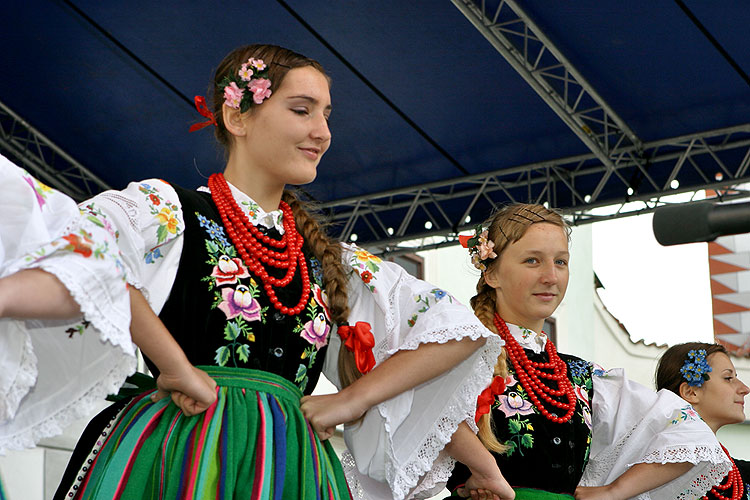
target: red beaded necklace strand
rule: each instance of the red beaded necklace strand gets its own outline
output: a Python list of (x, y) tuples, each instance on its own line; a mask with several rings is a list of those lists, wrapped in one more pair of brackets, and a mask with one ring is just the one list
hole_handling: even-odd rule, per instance
[[(722, 448), (732, 464), (732, 467), (725, 479), (726, 481), (719, 485), (713, 486), (710, 491), (715, 498), (721, 500), (738, 500), (742, 497), (744, 490), (742, 478), (736, 465), (725, 447), (721, 444)], [(731, 488), (731, 497), (725, 497), (722, 493), (726, 492), (726, 491)], [(708, 500), (708, 496), (703, 496), (701, 500)]]
[[(576, 408), (576, 396), (574, 388), (567, 376), (567, 365), (559, 356), (554, 345), (551, 341), (546, 341), (546, 351), (550, 362), (544, 363), (530, 361), (525, 352), (510, 332), (504, 320), (496, 313), (494, 319), (494, 323), (500, 335), (506, 343), (505, 347), (514, 369), (522, 386), (526, 391), (535, 407), (549, 420), (556, 423), (567, 423), (571, 418)], [(563, 417), (559, 417), (549, 412), (541, 403), (540, 397), (550, 405), (566, 411)], [(557, 381), (558, 389), (553, 389), (544, 383), (541, 379)], [(565, 396), (566, 402), (553, 398), (556, 397)], [(541, 370), (552, 370), (551, 373)]]
[[(220, 214), (224, 226), (234, 245), (248, 268), (260, 279), (272, 305), (283, 314), (292, 316), (300, 313), (307, 304), (310, 293), (310, 283), (306, 261), (301, 249), (304, 242), (302, 235), (297, 231), (292, 210), (286, 202), (281, 201), (280, 206), (285, 233), (279, 241), (265, 235), (253, 225), (234, 199), (223, 174), (219, 173), (210, 176), (208, 183), (213, 200)], [(273, 287), (283, 288), (291, 282), (298, 266), (301, 273), (303, 289), (300, 300), (295, 307), (284, 306), (277, 297)], [(283, 278), (276, 278), (268, 274), (265, 266), (287, 270)]]

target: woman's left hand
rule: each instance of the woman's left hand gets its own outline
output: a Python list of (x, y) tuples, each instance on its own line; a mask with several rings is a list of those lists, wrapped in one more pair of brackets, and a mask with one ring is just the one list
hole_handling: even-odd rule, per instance
[(359, 408), (354, 398), (347, 398), (343, 391), (335, 394), (312, 396), (304, 396), (301, 400), (301, 409), (305, 418), (310, 423), (320, 440), (327, 440), (334, 434), (336, 425), (353, 421), (357, 419), (363, 415), (367, 408)]

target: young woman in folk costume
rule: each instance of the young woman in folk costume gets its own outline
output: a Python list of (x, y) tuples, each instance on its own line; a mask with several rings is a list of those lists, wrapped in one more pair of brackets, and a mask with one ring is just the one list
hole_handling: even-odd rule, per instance
[[(358, 248), (333, 242), (287, 186), (311, 182), (332, 138), (327, 124), (331, 108), (328, 78), (318, 63), (279, 46), (257, 45), (236, 49), (219, 64), (212, 87), (213, 113), (200, 97), (195, 101), (227, 151), (226, 170), (210, 177), (207, 188), (192, 192), (159, 180), (134, 183), (122, 192), (106, 192), (93, 199), (119, 230), (119, 243), (131, 282), (145, 294), (159, 317), (193, 365), (198, 365), (218, 383), (217, 400), (203, 413), (189, 417), (175, 405), (144, 393), (101, 414), (83, 437), (58, 493), (59, 498), (350, 498), (403, 498), (428, 495), (442, 487), (456, 458), (466, 461), (474, 473), (468, 487), (484, 494), (489, 489), (508, 499), (513, 495), (492, 458), (471, 430), (477, 397), (490, 378), (503, 341), (489, 333), (473, 315), (449, 295)], [(345, 475), (327, 440), (336, 424), (348, 422), (344, 435), (349, 451), (344, 460)], [(336, 395), (308, 397), (322, 372), (341, 389)], [(196, 399), (174, 391), (172, 400), (182, 406)]]
[[(135, 351), (129, 330), (131, 323), (131, 306), (135, 325), (140, 324), (139, 310), (146, 303), (138, 291), (127, 286), (124, 266), (116, 241), (116, 233), (111, 223), (94, 202), (78, 205), (69, 197), (45, 185), (0, 155), (0, 184), (3, 188), (0, 201), (0, 357), (0, 453), (33, 447), (41, 439), (59, 434), (72, 421), (91, 414), (108, 394), (115, 393), (136, 367)], [(138, 328), (132, 337), (145, 352), (153, 354), (164, 375), (159, 381), (161, 393), (176, 390), (192, 395), (185, 403), (186, 411), (200, 411), (215, 398), (211, 379), (185, 362), (180, 365), (179, 347), (164, 334), (162, 338), (152, 330)]]
[[(624, 378), (622, 370), (596, 371), (591, 363), (571, 355), (559, 354), (542, 330), (544, 320), (553, 313), (564, 297), (569, 277), (569, 229), (559, 214), (540, 205), (512, 204), (498, 211), (473, 238), (463, 238), (463, 243), (470, 248), (475, 266), (482, 271), (471, 305), (486, 327), (496, 331), (507, 343), (495, 369), (496, 377), (478, 400), (477, 416), (481, 439), (494, 456), (504, 476), (515, 489), (517, 499), (607, 498), (612, 499), (638, 498), (683, 499), (699, 497), (726, 473), (729, 463), (717, 456), (718, 444), (708, 428), (701, 421), (671, 421), (684, 403), (665, 390), (657, 394)], [(448, 484), (451, 490), (462, 486), (469, 472), (459, 463)]]
[[(690, 342), (670, 347), (661, 357), (656, 373), (656, 381), (657, 389), (666, 389), (680, 396), (693, 407), (687, 405), (681, 418), (695, 418), (695, 411), (715, 433), (725, 425), (744, 422), (745, 418), (744, 407), (744, 400), (750, 389), (738, 377), (734, 366), (724, 347), (720, 345), (696, 342)], [(732, 458), (722, 444), (723, 451), (732, 463), (732, 468), (720, 484), (715, 486), (704, 496), (702, 500), (750, 500), (750, 462)]]

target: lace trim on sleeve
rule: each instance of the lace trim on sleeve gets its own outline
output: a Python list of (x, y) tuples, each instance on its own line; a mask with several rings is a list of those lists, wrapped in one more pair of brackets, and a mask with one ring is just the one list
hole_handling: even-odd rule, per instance
[[(467, 422), (474, 432), (478, 431), (473, 418), (477, 395), (485, 388), (492, 375), (501, 347), (500, 338), (490, 338), (474, 362), (475, 369), (459, 390), (452, 403), (446, 406), (442, 416), (419, 445), (410, 459), (403, 468), (395, 469), (392, 456), (388, 462), (390, 469), (385, 472), (394, 493), (394, 498), (399, 500), (407, 497), (410, 491), (414, 494), (430, 490), (447, 481), (456, 461), (447, 454), (441, 453), (461, 422)], [(475, 339), (485, 335), (488, 330), (481, 331), (478, 327), (472, 336), (469, 329), (465, 331)]]
[(84, 394), (75, 401), (71, 402), (50, 415), (42, 421), (34, 425), (26, 427), (19, 431), (0, 438), (0, 454), (6, 450), (19, 450), (33, 447), (42, 439), (61, 434), (66, 427), (76, 420), (86, 417), (97, 411), (103, 398), (118, 391), (125, 377), (135, 371), (136, 363), (135, 358), (130, 356), (122, 356), (112, 366), (109, 372)]
[[(689, 462), (695, 465), (704, 462), (703, 471), (695, 477), (690, 486), (677, 495), (674, 500), (693, 500), (701, 497), (714, 485), (720, 483), (730, 470), (730, 465), (723, 450), (718, 446), (700, 445), (702, 446), (679, 446), (652, 451), (636, 463), (670, 463)], [(606, 456), (598, 456), (596, 460), (589, 463), (586, 468), (586, 485), (593, 485), (600, 484), (613, 467), (622, 449), (626, 444), (637, 427), (638, 423), (627, 433), (620, 440)], [(639, 500), (651, 500), (659, 496), (652, 497), (651, 492), (645, 492), (635, 497)]]

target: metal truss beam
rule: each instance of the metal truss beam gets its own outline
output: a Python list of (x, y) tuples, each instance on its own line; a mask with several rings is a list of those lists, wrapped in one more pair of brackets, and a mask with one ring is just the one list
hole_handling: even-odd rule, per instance
[[(581, 224), (649, 212), (669, 202), (667, 196), (704, 189), (712, 189), (722, 192), (732, 190), (728, 198), (747, 197), (750, 193), (736, 187), (750, 181), (750, 123), (743, 125), (671, 138), (642, 144), (643, 155), (648, 158), (650, 172), (654, 173), (654, 182), (640, 187), (637, 191), (623, 187), (618, 188), (617, 195), (595, 201), (591, 193), (578, 186), (597, 186), (605, 176), (609, 177), (609, 166), (603, 165), (594, 154), (579, 155), (546, 162), (522, 165), (470, 176), (333, 201), (321, 205), (341, 228), (340, 239), (348, 240), (359, 231), (366, 233), (358, 242), (379, 253), (397, 254), (455, 244), (457, 232), (473, 227), (466, 218), (481, 203), (484, 208), (515, 201), (543, 203), (562, 208), (572, 224)], [(631, 177), (637, 167), (628, 155), (614, 166), (617, 176)], [(406, 230), (418, 222), (431, 227), (417, 234)], [(604, 216), (596, 208), (620, 206)], [(398, 220), (398, 227), (388, 225), (388, 221)]]
[[(496, 7), (489, 8), (484, 0), (451, 0), (476, 28), (592, 152), (605, 168), (605, 173), (596, 187), (590, 194), (592, 201), (597, 200), (612, 175), (619, 176), (617, 165), (623, 161), (634, 166), (641, 172), (641, 176), (656, 188), (656, 184), (647, 171), (647, 162), (643, 155), (642, 141), (635, 134), (545, 35), (515, 0), (500, 0)], [(621, 182), (628, 184), (628, 178), (619, 177)]]
[(18, 164), (22, 166), (36, 177), (48, 185), (65, 193), (78, 201), (82, 201), (104, 190), (111, 189), (104, 181), (76, 161), (2, 102), (0, 102), (0, 152)]

